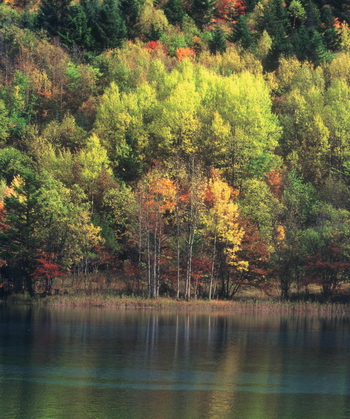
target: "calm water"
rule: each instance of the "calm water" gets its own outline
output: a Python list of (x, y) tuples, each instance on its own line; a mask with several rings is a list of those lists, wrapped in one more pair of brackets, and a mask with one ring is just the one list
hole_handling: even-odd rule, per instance
[(222, 315), (212, 314), (134, 311), (110, 311), (102, 309), (66, 309), (0, 306), (0, 417), (33, 419), (52, 418), (182, 419), (213, 418), (261, 419), (350, 418), (350, 317), (314, 317), (271, 315), (252, 313)]

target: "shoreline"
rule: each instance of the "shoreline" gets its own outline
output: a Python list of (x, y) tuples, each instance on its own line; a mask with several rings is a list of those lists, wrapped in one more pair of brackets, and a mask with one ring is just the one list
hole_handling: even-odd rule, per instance
[(331, 314), (350, 314), (350, 304), (342, 303), (299, 301), (289, 301), (271, 300), (259, 298), (236, 298), (232, 300), (192, 300), (188, 301), (182, 300), (172, 299), (168, 297), (161, 297), (157, 299), (123, 296), (114, 296), (98, 294), (96, 295), (84, 295), (48, 296), (40, 298), (31, 298), (27, 295), (14, 295), (10, 296), (5, 300), (0, 300), (0, 304), (20, 304), (37, 305), (49, 307), (94, 308), (107, 309), (122, 309), (166, 310), (177, 311), (232, 312), (253, 311), (283, 313), (290, 313)]

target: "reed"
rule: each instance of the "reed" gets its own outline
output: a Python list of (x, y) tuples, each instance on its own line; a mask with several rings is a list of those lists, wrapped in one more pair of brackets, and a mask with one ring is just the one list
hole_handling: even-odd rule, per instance
[(25, 294), (12, 295), (6, 302), (15, 303), (36, 304), (50, 306), (89, 307), (126, 309), (145, 309), (170, 310), (222, 311), (226, 312), (239, 311), (249, 311), (254, 310), (262, 312), (291, 313), (330, 314), (341, 314), (350, 313), (350, 305), (339, 303), (330, 303), (290, 301), (269, 300), (261, 298), (235, 298), (232, 300), (191, 300), (189, 301), (173, 299), (168, 297), (161, 297), (157, 299), (141, 298), (143, 297), (95, 293), (91, 294), (79, 293), (69, 295), (48, 296), (41, 298), (31, 298)]

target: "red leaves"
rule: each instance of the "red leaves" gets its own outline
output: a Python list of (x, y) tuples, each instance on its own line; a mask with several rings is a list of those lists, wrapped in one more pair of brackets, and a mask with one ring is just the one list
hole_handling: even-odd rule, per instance
[(61, 277), (66, 275), (63, 271), (62, 273), (61, 267), (60, 265), (53, 262), (51, 258), (52, 255), (43, 252), (43, 257), (37, 259), (37, 261), (39, 265), (36, 269), (32, 275), (34, 279), (38, 279), (42, 278), (53, 279), (57, 277)]
[(231, 21), (231, 22), (240, 15), (246, 13), (246, 7), (243, 1), (239, 0), (220, 0), (217, 5), (216, 17), (222, 20)]
[(344, 255), (342, 245), (336, 241), (338, 237), (334, 236), (330, 244), (323, 249), (323, 251), (309, 257), (305, 268), (307, 274), (305, 280), (306, 284), (316, 284), (322, 286), (324, 294), (329, 295), (335, 291), (338, 285), (344, 278), (350, 267), (350, 262)]
[(196, 54), (195, 50), (189, 47), (185, 47), (187, 48), (177, 48), (176, 53), (176, 57), (178, 61), (180, 61), (185, 58), (195, 56)]
[(147, 44), (147, 48), (149, 51), (153, 51), (157, 49), (159, 44), (158, 43), (157, 41), (149, 41)]

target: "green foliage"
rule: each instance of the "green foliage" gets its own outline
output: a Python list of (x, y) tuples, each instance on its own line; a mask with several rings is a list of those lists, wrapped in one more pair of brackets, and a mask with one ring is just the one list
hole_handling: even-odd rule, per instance
[(212, 20), (216, 8), (216, 4), (215, 0), (192, 0), (192, 16), (198, 26), (202, 29)]
[(10, 185), (14, 178), (14, 177), (19, 175), (23, 177), (28, 173), (32, 173), (34, 169), (34, 163), (29, 156), (23, 153), (17, 149), (12, 147), (7, 147), (0, 150), (0, 177), (6, 180), (7, 184)]
[(127, 35), (129, 39), (134, 39), (137, 34), (137, 30), (135, 30), (135, 26), (139, 15), (140, 9), (144, 2), (144, 0), (120, 0), (119, 4), (122, 17), (125, 22), (127, 30)]
[(0, 101), (0, 143), (4, 143), (9, 136), (11, 126), (11, 122), (9, 118), (8, 117), (8, 113), (6, 109), (5, 104), (1, 99)]
[[(9, 2), (0, 4), (0, 201), (0, 205), (1, 276), (8, 278), (13, 288), (33, 291), (33, 273), (45, 259), (62, 269), (88, 272), (95, 257), (97, 270), (127, 261), (125, 275), (140, 284), (148, 281), (148, 294), (157, 296), (162, 282), (180, 297), (199, 293), (199, 280), (205, 294), (221, 287), (221, 295), (230, 296), (254, 274), (271, 285), (279, 284), (282, 298), (287, 298), (293, 282), (300, 288), (316, 275), (331, 278), (315, 268), (326, 263), (346, 263), (350, 249), (349, 221), (350, 49), (346, 7), (335, 1), (292, 0), (246, 1), (246, 13), (239, 14), (233, 27), (225, 18), (216, 20), (216, 1), (82, 0), (78, 2), (42, 0), (36, 13)], [(333, 286), (318, 280), (317, 287)], [(337, 282), (344, 274), (335, 269)]]
[(239, 16), (239, 17), (236, 24), (234, 26), (231, 38), (229, 39), (233, 42), (237, 42), (239, 41), (244, 49), (248, 49), (251, 48), (254, 43), (254, 40), (250, 32), (247, 23), (246, 18), (243, 14)]
[(219, 26), (216, 26), (215, 30), (213, 31), (211, 39), (209, 41), (209, 47), (210, 51), (212, 54), (216, 54), (218, 52), (223, 54), (226, 50), (226, 38), (222, 30)]
[(170, 24), (174, 25), (178, 24), (181, 26), (185, 15), (185, 11), (180, 0), (168, 0), (165, 5), (164, 7), (164, 11), (167, 18)]
[(66, 45), (70, 46), (77, 45), (85, 49), (90, 50), (93, 48), (93, 39), (91, 33), (91, 28), (89, 25), (88, 18), (83, 7), (79, 4), (74, 4), (69, 7), (67, 14), (64, 19), (63, 27), (60, 33), (62, 40)]
[(5, 221), (9, 228), (0, 232), (0, 257), (8, 262), (8, 266), (5, 270), (4, 274), (9, 280), (14, 291), (19, 292), (23, 289), (33, 296), (33, 287), (31, 274), (34, 272), (38, 253), (39, 239), (35, 232), (40, 219), (38, 208), (38, 182), (34, 174), (27, 172), (21, 177), (16, 178), (12, 184), (14, 191), (11, 195), (5, 198), (4, 205), (6, 216)]
[(38, 28), (43, 29), (52, 37), (58, 36), (62, 32), (64, 22), (68, 15), (68, 11), (70, 3), (70, 0), (41, 0), (38, 12), (36, 22)]

